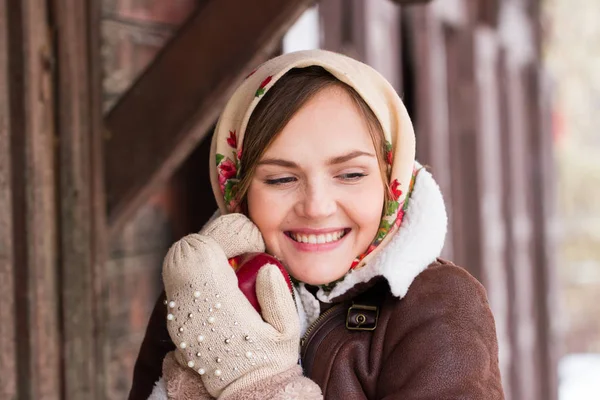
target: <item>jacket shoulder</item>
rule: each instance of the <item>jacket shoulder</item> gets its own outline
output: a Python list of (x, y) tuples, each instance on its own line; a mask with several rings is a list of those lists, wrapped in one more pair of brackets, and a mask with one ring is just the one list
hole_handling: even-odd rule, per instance
[[(383, 321), (387, 330), (399, 332), (412, 333), (422, 330), (436, 337), (439, 333), (444, 332), (455, 338), (464, 335), (470, 336), (476, 332), (482, 333), (491, 348), (496, 348), (496, 341), (495, 322), (489, 304), (486, 291), (482, 284), (464, 269), (451, 262), (443, 260), (437, 260), (415, 278), (406, 295), (402, 298), (393, 297), (389, 291), (382, 303)], [(395, 339), (401, 339), (402, 335), (397, 335)], [(430, 331), (432, 327), (436, 328)]]
[(482, 284), (465, 269), (449, 261), (441, 259), (437, 259), (418, 275), (412, 283), (404, 299), (409, 302), (413, 299), (421, 301), (426, 297), (434, 296), (434, 299), (446, 301), (450, 301), (454, 298), (456, 301), (465, 300), (473, 301), (475, 299), (483, 301), (487, 306), (487, 294), (485, 289)]
[(503, 395), (498, 363), (498, 348), (494, 321), (483, 286), (464, 269), (448, 261), (437, 260), (415, 278), (404, 298), (387, 296), (381, 308), (380, 320), (382, 329), (384, 362), (379, 379), (381, 398), (395, 396), (406, 398), (436, 399), (441, 398), (490, 399), (502, 399)]

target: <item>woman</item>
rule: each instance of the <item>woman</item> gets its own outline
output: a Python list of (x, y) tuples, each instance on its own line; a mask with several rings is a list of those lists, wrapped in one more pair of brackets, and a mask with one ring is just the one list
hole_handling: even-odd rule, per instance
[[(483, 287), (463, 269), (438, 258), (446, 234), (446, 215), (441, 193), (429, 173), (415, 162), (414, 131), (405, 107), (389, 83), (372, 68), (339, 54), (318, 50), (283, 55), (262, 65), (242, 83), (228, 103), (216, 127), (211, 150), (211, 180), (221, 213), (198, 234), (190, 235), (173, 245), (165, 259), (163, 274), (167, 298), (152, 317), (136, 367), (131, 398), (146, 398), (157, 380), (152, 399), (503, 399), (494, 322)], [(245, 252), (267, 252), (280, 260), (295, 283), (291, 294), (284, 276), (272, 264), (262, 268), (257, 277), (257, 294), (262, 310), (259, 315), (244, 298), (228, 260)]]

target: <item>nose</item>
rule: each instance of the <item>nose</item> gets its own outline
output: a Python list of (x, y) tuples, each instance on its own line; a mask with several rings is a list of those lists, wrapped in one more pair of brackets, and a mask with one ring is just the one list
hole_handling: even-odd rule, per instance
[(333, 215), (337, 209), (337, 202), (335, 198), (334, 190), (323, 183), (313, 182), (315, 183), (307, 184), (296, 205), (296, 212), (302, 217), (310, 219), (321, 219)]

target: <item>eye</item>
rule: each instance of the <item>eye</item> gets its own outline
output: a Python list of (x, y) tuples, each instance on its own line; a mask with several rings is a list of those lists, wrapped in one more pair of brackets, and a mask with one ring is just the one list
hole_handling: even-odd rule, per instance
[(268, 179), (264, 181), (267, 185), (274, 185), (272, 186), (283, 185), (288, 184), (296, 181), (296, 177), (282, 177), (284, 178), (272, 179)]
[(354, 173), (349, 173), (338, 175), (338, 177), (345, 181), (357, 181), (367, 176), (367, 174), (358, 172), (352, 172)]

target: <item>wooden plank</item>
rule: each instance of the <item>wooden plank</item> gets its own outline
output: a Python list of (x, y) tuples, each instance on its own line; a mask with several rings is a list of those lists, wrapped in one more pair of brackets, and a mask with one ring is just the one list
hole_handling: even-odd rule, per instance
[(469, 25), (472, 20), (472, 13), (473, 1), (461, 0), (446, 0), (442, 1), (436, 1), (430, 4), (429, 7), (439, 21), (448, 27), (453, 27), (457, 28), (463, 26)]
[(482, 0), (484, 1), (470, 2), (476, 7), (476, 17), (478, 22), (489, 26), (495, 28), (498, 26), (500, 15), (500, 11), (502, 0)]
[[(405, 10), (408, 28), (411, 32), (410, 39), (410, 57), (413, 61), (414, 81), (415, 112), (413, 116), (417, 138), (417, 158), (421, 163), (428, 165), (441, 189), (446, 205), (447, 210), (453, 210), (452, 185), (450, 171), (450, 150), (449, 111), (448, 98), (444, 95), (447, 91), (448, 79), (446, 65), (446, 52), (444, 38), (443, 24), (431, 5), (424, 7), (416, 7)], [(443, 257), (454, 259), (454, 245), (455, 241), (452, 235), (448, 233), (443, 253)], [(448, 232), (453, 231), (453, 219), (449, 219)]]
[(12, 206), (10, 136), (11, 129), (10, 110), (10, 99), (8, 95), (8, 88), (10, 80), (9, 63), (8, 23), (9, 18), (8, 7), (6, 0), (0, 0), (0, 119), (0, 304), (3, 304), (0, 308), (0, 326), (0, 399), (15, 400), (17, 396), (17, 385), (15, 339), (15, 291), (14, 282), (15, 266), (13, 256), (13, 230), (12, 219), (13, 211)]
[(354, 0), (347, 2), (336, 0), (326, 0), (319, 3), (319, 12), (321, 16), (321, 29), (323, 41), (322, 48), (349, 55), (370, 65), (380, 72), (400, 94), (402, 85), (401, 78), (402, 62), (400, 36), (400, 8), (386, 0)]
[(90, 106), (89, 113), (91, 150), (90, 154), (91, 174), (90, 188), (91, 210), (91, 228), (94, 233), (92, 243), (93, 286), (94, 312), (96, 322), (94, 359), (96, 364), (95, 373), (96, 373), (95, 398), (100, 400), (112, 398), (107, 394), (107, 363), (106, 350), (109, 340), (105, 324), (107, 314), (105, 298), (106, 294), (105, 285), (105, 264), (107, 256), (108, 242), (104, 180), (103, 136), (104, 132), (103, 125), (104, 118), (103, 107), (103, 89), (102, 85), (103, 73), (103, 58), (100, 51), (103, 44), (101, 36), (101, 20), (103, 0), (89, 0), (88, 15), (89, 52)]
[(480, 221), (481, 207), (479, 200), (481, 189), (478, 174), (485, 158), (478, 158), (479, 144), (478, 140), (479, 108), (475, 75), (475, 52), (473, 32), (468, 28), (456, 28), (446, 27), (445, 34), (448, 84), (447, 89), (450, 138), (450, 170), (453, 190), (452, 195), (453, 207), (448, 217), (453, 220), (453, 228), (451, 234), (454, 240), (454, 261), (468, 270), (476, 278), (483, 283), (483, 251), (480, 240), (482, 234)]
[(223, 0), (200, 5), (198, 11), (167, 46), (144, 74), (113, 108), (106, 118), (107, 132), (105, 146), (105, 173), (109, 224), (112, 231), (118, 230), (153, 190), (167, 179), (204, 136), (225, 102), (245, 74), (260, 62), (265, 60), (289, 26), (312, 2), (308, 0), (296, 1), (262, 0), (260, 6), (253, 2), (234, 0)]
[(499, 349), (499, 362), (505, 391), (510, 393), (510, 369), (511, 359), (509, 327), (510, 323), (510, 314), (508, 304), (508, 285), (506, 257), (506, 223), (503, 211), (503, 202), (505, 198), (503, 191), (501, 148), (501, 136), (505, 133), (501, 130), (500, 111), (500, 95), (498, 71), (499, 53), (499, 39), (495, 30), (487, 27), (479, 27), (475, 32), (475, 43), (476, 57), (475, 76), (477, 88), (479, 123), (477, 135), (477, 154), (472, 156), (476, 161), (480, 192), (477, 196), (481, 205), (479, 217), (481, 228), (480, 247), (482, 248), (481, 273), (482, 283), (485, 285), (492, 310), (495, 317)]
[(539, 339), (537, 328), (536, 313), (535, 283), (533, 251), (533, 233), (531, 207), (532, 192), (528, 183), (529, 177), (525, 171), (530, 167), (527, 159), (530, 155), (531, 150), (529, 146), (527, 131), (529, 127), (528, 117), (525, 106), (524, 84), (519, 72), (521, 67), (513, 62), (504, 51), (499, 66), (501, 95), (502, 129), (502, 156), (504, 169), (503, 192), (506, 199), (504, 203), (504, 212), (506, 216), (507, 236), (506, 256), (508, 268), (507, 273), (509, 281), (509, 304), (511, 316), (510, 336), (512, 345), (511, 382), (511, 398), (516, 400), (541, 399), (540, 378), (541, 369), (539, 352), (536, 343)]
[(17, 385), (19, 399), (60, 399), (60, 357), (58, 305), (56, 270), (57, 250), (54, 157), (54, 140), (51, 39), (49, 34), (47, 2), (43, 0), (25, 0), (20, 2), (8, 2), (8, 24), (10, 81), (8, 93), (11, 105), (11, 152), (13, 223), (13, 253), (15, 269), (16, 317)]
[(530, 115), (529, 140), (531, 151), (528, 158), (532, 196), (531, 203), (534, 241), (533, 248), (535, 275), (535, 298), (538, 316), (537, 321), (538, 343), (540, 354), (541, 399), (558, 400), (558, 356), (560, 328), (555, 315), (559, 308), (556, 258), (554, 252), (558, 241), (554, 234), (556, 224), (555, 217), (555, 185), (556, 167), (553, 161), (553, 150), (551, 121), (552, 103), (548, 80), (544, 80), (541, 67), (535, 63), (531, 63), (524, 72), (523, 80), (526, 82), (528, 115)]
[(100, 29), (98, 24), (90, 24), (89, 13), (95, 2), (82, 2), (78, 0), (58, 0), (53, 3), (53, 12), (57, 43), (57, 122), (59, 129), (58, 163), (59, 173), (59, 189), (61, 284), (64, 378), (63, 399), (94, 399), (97, 370), (102, 368), (95, 345), (96, 325), (94, 275), (97, 259), (95, 242), (95, 235), (103, 229), (95, 224), (94, 199), (94, 183), (103, 170), (94, 164), (94, 133), (101, 130), (93, 125), (100, 122), (94, 120), (92, 107), (100, 107), (100, 101), (91, 98), (100, 94), (93, 91), (94, 65), (90, 57), (92, 53), (100, 51), (100, 47), (92, 47), (90, 43), (90, 31)]

